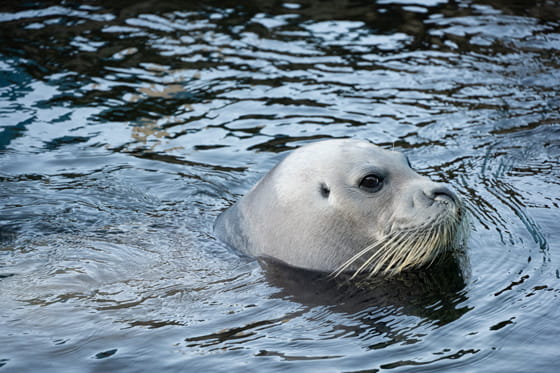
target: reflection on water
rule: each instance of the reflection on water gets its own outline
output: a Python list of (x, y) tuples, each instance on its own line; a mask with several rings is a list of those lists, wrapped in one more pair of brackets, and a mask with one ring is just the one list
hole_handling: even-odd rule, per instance
[[(410, 371), (556, 371), (559, 279), (560, 113), (559, 81), (560, 7), (553, 1), (431, 1), (206, 1), (189, 4), (117, 1), (76, 4), (56, 0), (0, 5), (0, 267), (0, 371), (111, 370), (257, 370)], [(317, 139), (340, 137), (367, 138), (378, 144), (405, 152), (419, 172), (452, 185), (463, 197), (472, 216), (473, 230), (469, 244), (469, 277), (453, 265), (377, 283), (349, 284), (241, 256), (225, 247), (211, 235), (215, 217), (255, 183), (288, 150)]]

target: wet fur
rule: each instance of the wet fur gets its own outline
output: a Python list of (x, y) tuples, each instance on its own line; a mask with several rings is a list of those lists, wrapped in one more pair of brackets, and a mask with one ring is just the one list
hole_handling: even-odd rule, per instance
[[(460, 249), (467, 231), (464, 207), (456, 195), (444, 186), (416, 173), (402, 153), (386, 150), (365, 141), (344, 139), (321, 141), (304, 146), (292, 152), (266, 175), (242, 198), (218, 217), (215, 226), (215, 233), (223, 241), (246, 254), (257, 257), (269, 257), (294, 267), (328, 273), (335, 277), (343, 274), (389, 277), (409, 270), (428, 266), (439, 258)], [(386, 183), (380, 191), (368, 192), (359, 187), (360, 179), (372, 173), (379, 173)]]

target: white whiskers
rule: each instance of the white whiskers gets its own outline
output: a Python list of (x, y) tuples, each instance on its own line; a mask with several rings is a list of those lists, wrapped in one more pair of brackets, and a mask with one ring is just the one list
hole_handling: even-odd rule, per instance
[(430, 265), (446, 251), (454, 246), (459, 245), (466, 235), (468, 224), (460, 207), (459, 212), (452, 215), (448, 215), (443, 219), (416, 227), (398, 230), (392, 232), (380, 240), (369, 245), (342, 264), (331, 275), (336, 277), (352, 268), (357, 268), (352, 275), (352, 279), (363, 273), (368, 273), (368, 277), (377, 275), (392, 276), (412, 268)]

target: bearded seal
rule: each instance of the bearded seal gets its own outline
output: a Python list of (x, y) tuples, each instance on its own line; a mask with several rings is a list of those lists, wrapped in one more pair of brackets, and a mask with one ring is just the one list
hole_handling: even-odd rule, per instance
[(459, 198), (447, 187), (415, 172), (411, 167), (407, 157), (401, 153), (384, 149), (364, 140), (336, 139), (312, 143), (294, 150), (268, 173), (241, 199), (218, 216), (214, 226), (216, 236), (230, 246), (252, 256), (272, 258), (290, 266), (333, 274), (350, 273), (354, 277), (360, 274), (391, 276), (410, 269), (428, 266), (438, 258), (460, 246), (466, 228), (464, 207)]

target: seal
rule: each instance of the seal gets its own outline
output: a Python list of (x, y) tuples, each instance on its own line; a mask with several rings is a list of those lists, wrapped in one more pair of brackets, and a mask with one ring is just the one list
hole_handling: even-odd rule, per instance
[(241, 199), (218, 216), (214, 226), (216, 236), (229, 245), (251, 256), (270, 258), (295, 267), (330, 273), (336, 276), (348, 272), (354, 277), (360, 274), (390, 276), (415, 268), (427, 267), (438, 258), (455, 251), (461, 246), (466, 232), (465, 212), (462, 202), (449, 188), (417, 173), (412, 169), (406, 156), (401, 153), (384, 149), (364, 140), (336, 139), (312, 143), (294, 150), (268, 173)]

